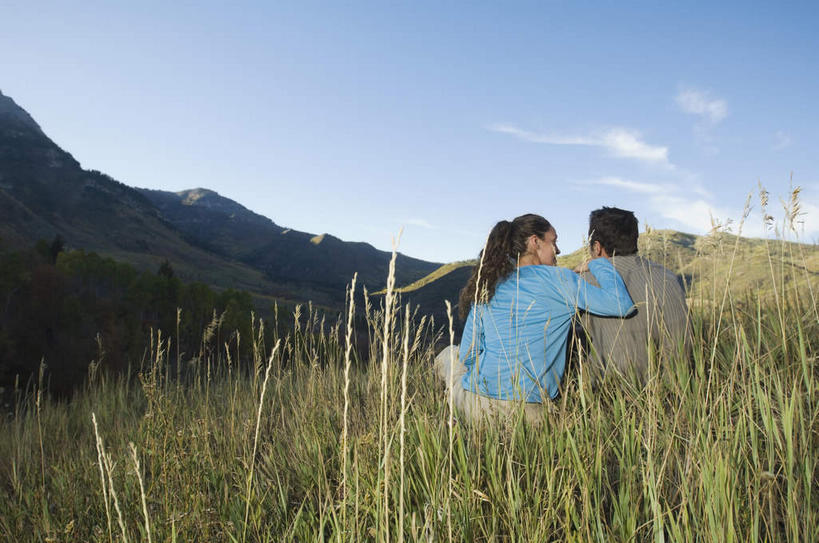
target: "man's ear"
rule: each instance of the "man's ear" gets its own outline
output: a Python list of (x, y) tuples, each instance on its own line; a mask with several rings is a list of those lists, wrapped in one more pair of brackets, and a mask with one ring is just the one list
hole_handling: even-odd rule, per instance
[(592, 255), (594, 258), (603, 257), (607, 257), (609, 256), (605, 250), (602, 246), (599, 241), (595, 241), (592, 243), (591, 250)]

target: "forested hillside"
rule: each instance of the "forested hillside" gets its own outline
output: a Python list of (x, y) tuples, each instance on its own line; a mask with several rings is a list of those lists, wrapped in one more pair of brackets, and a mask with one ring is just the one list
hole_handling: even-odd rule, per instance
[[(163, 336), (172, 340), (175, 362), (177, 351), (183, 364), (202, 349), (224, 348), (225, 344), (233, 346), (235, 355), (249, 356), (250, 341), (240, 344), (236, 336), (250, 337), (251, 315), (255, 306), (249, 293), (229, 289), (218, 291), (201, 282), (184, 283), (176, 276), (172, 265), (164, 261), (154, 273), (135, 269), (131, 265), (80, 250), (64, 251), (61, 239), (57, 238), (50, 243), (41, 242), (31, 249), (0, 253), (0, 387), (24, 387), (29, 379), (38, 375), (41, 363), (47, 368), (44, 374), (50, 391), (58, 395), (69, 394), (95, 368), (111, 373), (121, 372), (131, 366), (134, 371), (145, 361), (145, 350), (150, 341), (152, 332), (162, 331)], [(213, 338), (202, 338), (211, 323)]]

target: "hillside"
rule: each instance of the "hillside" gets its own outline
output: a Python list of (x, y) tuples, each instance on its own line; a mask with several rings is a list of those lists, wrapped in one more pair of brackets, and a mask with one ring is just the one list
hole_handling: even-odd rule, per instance
[[(329, 234), (318, 235), (286, 229), (209, 189), (193, 189), (178, 193), (132, 188), (100, 172), (84, 169), (73, 157), (50, 140), (29, 113), (0, 92), (0, 250), (28, 248), (38, 241), (62, 237), (67, 248), (82, 248), (129, 263), (143, 270), (155, 271), (167, 259), (182, 280), (201, 281), (219, 288), (235, 288), (250, 291), (257, 299), (311, 302), (336, 310), (344, 306), (345, 288), (356, 271), (360, 282), (373, 291), (385, 286), (391, 254), (365, 243), (345, 242)], [(399, 255), (396, 279), (408, 284), (434, 271), (440, 265)]]
[(261, 272), (246, 265), (228, 261), (202, 248), (191, 245), (169, 224), (164, 221), (152, 203), (137, 191), (97, 171), (83, 169), (76, 160), (47, 137), (33, 119), (10, 98), (0, 94), (0, 226), (0, 244), (7, 249), (30, 247), (39, 239), (51, 240), (59, 234), (68, 246), (97, 252), (135, 265), (141, 269), (156, 270), (161, 262), (167, 259), (182, 279), (199, 280), (224, 288), (239, 288), (257, 292), (271, 292), (274, 286)]
[[(224, 257), (241, 262), (263, 272), (267, 277), (296, 298), (326, 305), (343, 306), (345, 290), (354, 273), (358, 272), (360, 285), (365, 285), (371, 290), (382, 288), (386, 282), (391, 254), (364, 243), (345, 242), (329, 234), (318, 235), (284, 228), (270, 220), (213, 191), (202, 188), (177, 192), (139, 189), (159, 210), (163, 217), (191, 242)], [(426, 276), (440, 265), (398, 254), (396, 268), (396, 280), (405, 284)]]

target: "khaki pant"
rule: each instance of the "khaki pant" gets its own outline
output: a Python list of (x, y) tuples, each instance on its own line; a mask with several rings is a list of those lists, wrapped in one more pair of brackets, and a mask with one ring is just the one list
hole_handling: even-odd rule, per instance
[(475, 422), (481, 420), (501, 418), (506, 419), (514, 418), (522, 408), (524, 416), (530, 424), (539, 424), (543, 421), (544, 409), (544, 404), (518, 401), (501, 400), (477, 394), (463, 388), (462, 379), (468, 370), (459, 357), (459, 345), (450, 345), (445, 348), (436, 356), (434, 364), (436, 373), (446, 384), (448, 393), (452, 390), (454, 407), (462, 412), (468, 420)]

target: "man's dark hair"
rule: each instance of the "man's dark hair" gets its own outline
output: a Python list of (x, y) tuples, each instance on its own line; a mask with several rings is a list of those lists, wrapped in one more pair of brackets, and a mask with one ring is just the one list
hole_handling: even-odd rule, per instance
[(610, 256), (615, 255), (624, 256), (636, 254), (638, 250), (638, 222), (633, 212), (613, 207), (604, 207), (590, 212), (589, 223), (589, 241), (591, 245), (597, 240)]

